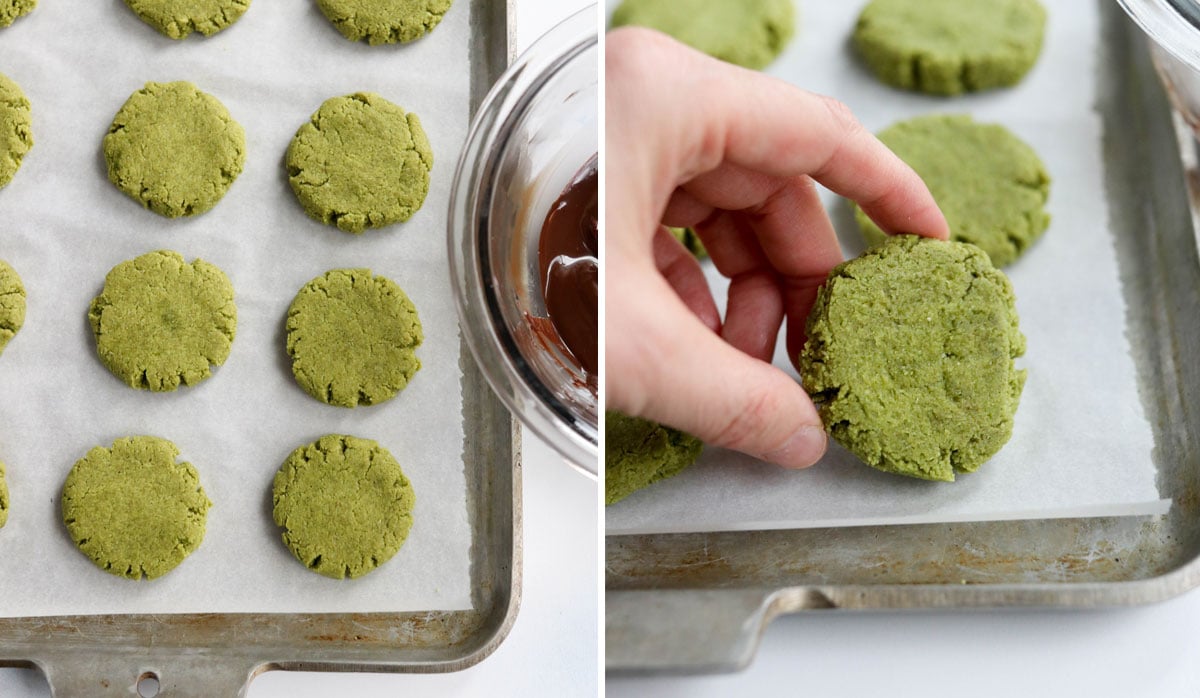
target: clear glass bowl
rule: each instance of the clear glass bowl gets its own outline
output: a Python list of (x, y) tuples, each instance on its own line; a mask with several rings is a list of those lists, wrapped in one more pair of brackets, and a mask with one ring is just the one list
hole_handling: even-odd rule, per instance
[(1200, 134), (1200, 3), (1195, 0), (1118, 0), (1120, 5), (1150, 39), (1150, 50), (1158, 73), (1174, 106), (1190, 125), (1195, 133)]
[(451, 271), (460, 323), (469, 348), (493, 390), (520, 421), (575, 466), (595, 476), (598, 469), (598, 403), (594, 385), (589, 387), (586, 375), (548, 323), (538, 269), (538, 239), (548, 208), (579, 169), (598, 152), (598, 43), (595, 5), (575, 14), (543, 35), (509, 68), (484, 99), (470, 131), (455, 174), (450, 204), (449, 243)]

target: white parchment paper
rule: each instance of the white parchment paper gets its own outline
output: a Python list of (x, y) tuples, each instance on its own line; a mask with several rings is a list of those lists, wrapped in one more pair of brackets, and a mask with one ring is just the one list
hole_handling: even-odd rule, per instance
[[(12, 503), (10, 521), (0, 532), (0, 616), (81, 613), (264, 611), (287, 612), (450, 610), (470, 608), (470, 535), (464, 476), (458, 329), (448, 276), (445, 230), (450, 179), (467, 130), (469, 2), (457, 2), (433, 34), (407, 47), (353, 45), (334, 31), (310, 0), (257, 0), (237, 24), (212, 38), (174, 42), (137, 20), (121, 0), (52, 0), (0, 33), (0, 70), (18, 82), (32, 102), (35, 145), (12, 184), (0, 192), (0, 255), (20, 272), (28, 289), (28, 321), (0, 359), (0, 459), (7, 464)], [(235, 287), (240, 322), (230, 358), (208, 381), (167, 395), (132, 390), (111, 375), (97, 359), (85, 312), (112, 265), (162, 247), (211, 261), (225, 271)], [(58, 494), (69, 468), (90, 448), (129, 434), (151, 434), (173, 440), (196, 467), (212, 502), (204, 544), (178, 568), (159, 580), (138, 583), (105, 574), (74, 548), (60, 520)], [(355, 237), (307, 219), (290, 191), (281, 161), (292, 136), (326, 98), (358, 91), (374, 91), (422, 117), (436, 158), (425, 206), (409, 222)], [(308, 571), (283, 547), (269, 511), (273, 473), (294, 448), (332, 431), (376, 439), (395, 456), (412, 482), (417, 500), (412, 531), (402, 550), (381, 568), (358, 580), (334, 581)], [(284, 346), (284, 315), (296, 291), (311, 278), (336, 267), (369, 267), (401, 284), (417, 306), (427, 338), (418, 355), (424, 364), (407, 389), (387, 404), (350, 410), (319, 404), (294, 384)], [(118, 107), (146, 81), (190, 80), (222, 101), (247, 132), (246, 169), (215, 209), (191, 220), (168, 220), (143, 209), (107, 182), (100, 142)]]
[[(956, 483), (930, 483), (876, 472), (833, 443), (825, 459), (807, 471), (788, 472), (729, 451), (708, 448), (697, 464), (674, 479), (641, 491), (606, 509), (607, 533), (675, 532), (1164, 513), (1169, 506), (1156, 489), (1152, 431), (1144, 415), (1126, 331), (1126, 312), (1105, 196), (1101, 117), (1095, 110), (1101, 42), (1097, 3), (1074, 0), (1043, 0), (1049, 15), (1043, 55), (1029, 76), (1016, 88), (948, 99), (931, 97), (891, 89), (877, 82), (856, 59), (848, 42), (863, 2), (802, 2), (797, 39), (768, 72), (809, 90), (843, 99), (872, 132), (901, 120), (928, 113), (971, 113), (978, 121), (1004, 124), (1041, 154), (1053, 180), (1048, 208), (1053, 218), (1049, 230), (1021, 260), (1005, 269), (1014, 286), (1029, 351), (1020, 362), (1029, 372), (1010, 443), (975, 474), (960, 475)], [(825, 191), (823, 197), (850, 257), (862, 251), (861, 238), (844, 202)], [(727, 284), (708, 263), (705, 267), (719, 305), (723, 308)], [(781, 340), (774, 362), (795, 376)]]

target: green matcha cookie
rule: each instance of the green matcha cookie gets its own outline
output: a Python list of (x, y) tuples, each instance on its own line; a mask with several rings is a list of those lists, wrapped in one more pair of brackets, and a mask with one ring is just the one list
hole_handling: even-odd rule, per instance
[(6, 473), (4, 464), (0, 462), (0, 529), (7, 523), (8, 515), (8, 510), (10, 505), (9, 492), (6, 481)]
[(293, 138), (288, 151), (286, 163), (291, 187), (305, 210), (312, 218), (351, 233), (362, 233), (367, 227), (376, 228), (407, 220), (420, 208), (428, 191), (433, 155), (429, 142), (417, 116), (375, 94), (358, 93), (327, 100)]
[(194, 84), (182, 82), (149, 83), (130, 97), (117, 113), (103, 143), (109, 178), (120, 190), (150, 210), (170, 218), (201, 214), (216, 205), (242, 170), (245, 156), (245, 138), (243, 129), (216, 98), (198, 90)]
[(415, 498), (411, 485), (393, 456), (375, 441), (344, 435), (327, 435), (292, 452), (275, 475), (273, 492), (274, 520), (283, 530), (282, 541), (301, 563), (317, 573), (337, 579), (361, 577), (391, 559), (402, 546), (412, 526)]
[(113, 374), (132, 387), (160, 392), (173, 391), (182, 384), (193, 385), (211, 376), (211, 367), (224, 364), (236, 332), (237, 314), (232, 286), (221, 269), (198, 258), (189, 265), (179, 253), (158, 250), (118, 264), (108, 273), (102, 292), (92, 301), (88, 316), (96, 341), (99, 358)]
[(865, 62), (881, 81), (896, 87), (942, 95), (949, 95), (1014, 85), (1033, 67), (1041, 50), (1046, 14), (1038, 0), (873, 0), (861, 11), (852, 41)]
[(1009, 440), (1026, 372), (1015, 368), (1014, 359), (1024, 354), (1025, 340), (1019, 329), (1014, 297), (1008, 278), (993, 267), (984, 253), (972, 245), (900, 235), (835, 268), (820, 291), (807, 323), (807, 341), (799, 359), (802, 380), (832, 436), (869, 465), (881, 470), (928, 480), (953, 481), (956, 472), (973, 472)]
[(33, 10), (36, 6), (38, 0), (0, 0), (0, 28), (9, 26), (18, 18), (27, 14)]
[(450, 8), (453, 0), (317, 0), (317, 4), (327, 18), (341, 34), (352, 41), (365, 40), (372, 45), (401, 42), (406, 43), (420, 38), (435, 28)]
[(774, 60), (784, 49), (793, 36), (795, 28), (795, 12), (793, 0), (625, 0), (612, 14), (612, 27), (634, 25), (648, 27), (670, 35), (681, 42), (721, 60), (753, 69), (762, 69)]
[(200, 484), (197, 470), (189, 463), (176, 461), (180, 451), (171, 441), (151, 436), (135, 436), (116, 440), (111, 448), (95, 447), (73, 466), (62, 488), (62, 517), (71, 537), (80, 550), (100, 568), (112, 574), (132, 579), (160, 577), (176, 567), (201, 544), (205, 532), (207, 511), (212, 505)]
[(605, 504), (610, 505), (647, 486), (677, 474), (695, 462), (704, 447), (701, 441), (683, 432), (642, 419), (628, 416), (614, 411), (605, 411)]
[[(1049, 194), (1050, 179), (1042, 162), (1032, 149), (1001, 125), (975, 123), (969, 116), (932, 115), (916, 118), (896, 124), (880, 133), (879, 138), (922, 177), (946, 217), (954, 240), (975, 244), (985, 250), (995, 266), (1005, 266), (1016, 260), (1047, 228), (1050, 215), (1043, 209)], [(856, 207), (856, 219), (870, 245), (881, 242), (886, 234)]]
[(33, 146), (31, 112), (31, 104), (18, 85), (5, 75), (0, 74), (0, 150), (0, 187), (6, 186), (13, 178), (20, 167), (23, 159)]
[(709, 256), (706, 249), (698, 235), (690, 228), (672, 228), (668, 230), (682, 245), (698, 259), (703, 259)]
[(23, 326), (26, 313), (26, 292), (22, 282), (16, 271), (4, 261), (0, 260), (0, 352), (2, 352), (9, 342)]
[(314, 398), (332, 405), (347, 407), (376, 404), (390, 399), (405, 388), (422, 364), (414, 352), (423, 342), (423, 331), (415, 306), (399, 286), (385, 277), (373, 275), (369, 269), (336, 269), (312, 280), (298, 292), (289, 309), (287, 320), (287, 351), (292, 360), (293, 373), (299, 385)]
[(146, 23), (171, 39), (183, 39), (195, 31), (207, 36), (217, 33), (236, 22), (249, 8), (250, 0), (125, 0), (126, 4)]

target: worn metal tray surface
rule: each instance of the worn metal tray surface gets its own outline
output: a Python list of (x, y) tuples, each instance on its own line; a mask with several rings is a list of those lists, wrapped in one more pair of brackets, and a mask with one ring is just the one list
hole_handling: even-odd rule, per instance
[(606, 545), (606, 661), (609, 671), (639, 672), (736, 670), (750, 661), (764, 626), (778, 614), (824, 609), (875, 609), (1018, 606), (1079, 608), (1146, 603), (1168, 598), (1200, 584), (1200, 450), (1197, 443), (1200, 420), (1200, 367), (1188, 350), (1200, 345), (1200, 274), (1187, 181), (1200, 182), (1200, 172), (1185, 172), (1185, 163), (1196, 163), (1192, 133), (1179, 134), (1140, 33), (1114, 3), (1102, 3), (1105, 55), (1099, 109), (1104, 122), (1107, 187), (1139, 383), (1154, 433), (1159, 492), (1174, 503), (1163, 517), (1092, 518), (608, 537)]
[[(128, 696), (135, 693), (140, 677), (157, 676), (160, 696), (241, 696), (254, 675), (271, 670), (422, 672), (448, 672), (472, 666), (492, 652), (507, 635), (519, 606), (521, 557), (520, 438), (518, 426), (487, 386), (464, 345), (461, 351), (465, 471), (471, 534), (471, 610), (456, 611), (293, 614), (239, 613), (46, 616), (0, 618), (0, 666), (37, 668), (44, 673), (56, 697)], [(509, 2), (471, 0), (470, 107), (472, 114), (510, 60), (513, 46), (512, 9)]]

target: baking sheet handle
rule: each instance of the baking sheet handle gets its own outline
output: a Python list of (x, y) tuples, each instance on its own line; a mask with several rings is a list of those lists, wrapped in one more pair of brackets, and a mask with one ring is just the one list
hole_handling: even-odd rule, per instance
[[(762, 633), (769, 621), (782, 610), (778, 591), (760, 589), (611, 590), (606, 595), (606, 670), (613, 673), (644, 674), (712, 673), (737, 671), (747, 666), (755, 653)], [(810, 607), (828, 607), (828, 600), (816, 593), (817, 597), (803, 604)]]
[(216, 696), (243, 697), (252, 677), (266, 669), (265, 665), (249, 663), (245, 657), (216, 656), (194, 653), (114, 653), (110, 654), (92, 653), (76, 649), (71, 653), (37, 660), (33, 663), (46, 676), (53, 698), (127, 698), (138, 695), (138, 683), (145, 677), (155, 677), (158, 682), (158, 692), (153, 694), (158, 698), (212, 698)]

